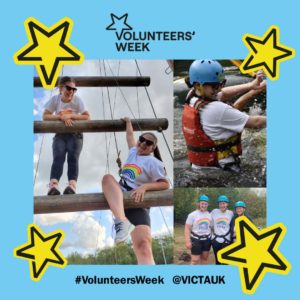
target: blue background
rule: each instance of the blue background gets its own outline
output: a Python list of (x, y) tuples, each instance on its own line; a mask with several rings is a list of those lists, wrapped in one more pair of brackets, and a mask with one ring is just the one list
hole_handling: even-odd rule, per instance
[[(117, 299), (125, 296), (131, 299), (150, 299), (165, 297), (176, 299), (183, 299), (187, 297), (199, 297), (243, 299), (250, 296), (242, 294), (237, 267), (144, 266), (69, 266), (64, 269), (49, 267), (45, 274), (39, 282), (30, 281), (28, 261), (13, 258), (13, 249), (27, 241), (27, 225), (33, 222), (33, 132), (33, 91), (32, 86), (33, 66), (17, 66), (13, 60), (13, 54), (27, 43), (24, 25), (25, 19), (32, 16), (49, 27), (67, 15), (75, 22), (70, 42), (85, 54), (85, 59), (165, 59), (212, 58), (217, 59), (244, 58), (249, 53), (242, 41), (242, 36), (247, 33), (262, 36), (272, 24), (280, 27), (280, 43), (296, 49), (296, 57), (281, 64), (279, 81), (268, 81), (268, 120), (267, 153), (268, 163), (267, 186), (267, 220), (268, 226), (281, 221), (287, 228), (287, 233), (280, 247), (282, 253), (292, 265), (292, 269), (287, 276), (268, 273), (251, 299), (280, 299), (296, 289), (299, 283), (300, 271), (299, 251), (297, 247), (299, 230), (298, 226), (299, 214), (297, 207), (299, 200), (298, 186), (299, 182), (299, 123), (300, 102), (298, 98), (299, 64), (297, 53), (300, 48), (299, 30), (300, 26), (299, 7), (296, 1), (273, 2), (251, 1), (216, 1), (212, 3), (195, 1), (177, 3), (173, 1), (66, 1), (51, 1), (44, 3), (40, 1), (8, 2), (1, 10), (0, 24), (1, 38), (0, 58), (2, 95), (1, 100), (1, 110), (2, 135), (0, 151), (1, 163), (1, 200), (0, 285), (1, 298), (18, 299), (22, 297), (34, 299), (70, 298), (79, 299), (90, 297)], [(119, 16), (129, 12), (128, 23), (137, 31), (197, 31), (191, 42), (160, 42), (152, 44), (150, 53), (117, 53), (114, 44), (116, 35), (104, 29), (111, 23), (110, 12)], [(76, 275), (121, 276), (137, 275), (153, 276), (162, 275), (167, 283), (163, 286), (125, 286), (75, 285), (74, 280)], [(194, 285), (176, 286), (171, 283), (172, 275), (214, 275), (226, 275), (226, 285), (214, 286)]]

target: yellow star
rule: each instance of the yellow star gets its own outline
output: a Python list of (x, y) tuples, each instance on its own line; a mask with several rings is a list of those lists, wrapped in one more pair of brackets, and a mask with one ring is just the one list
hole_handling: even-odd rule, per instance
[(34, 224), (28, 225), (28, 237), (29, 243), (20, 246), (14, 249), (14, 256), (25, 259), (30, 261), (30, 275), (32, 280), (36, 281), (40, 280), (49, 265), (63, 268), (68, 263), (58, 249), (63, 239), (64, 234), (63, 231), (58, 230), (49, 234), (44, 234), (38, 226)]
[(279, 43), (279, 28), (276, 26), (271, 26), (262, 38), (249, 34), (244, 35), (242, 39), (245, 44), (250, 51), (248, 55), (241, 65), (240, 68), (241, 72), (245, 74), (263, 69), (267, 76), (272, 80), (277, 80), (279, 76), (279, 62), (295, 57), (295, 50)]
[(289, 263), (278, 250), (278, 248), (286, 232), (284, 225), (279, 223), (266, 228), (262, 230), (258, 230), (250, 220), (244, 216), (236, 219), (236, 231), (237, 241), (218, 252), (218, 258), (220, 262), (238, 266), (239, 269), (243, 292), (249, 294), (253, 294), (259, 285), (267, 271), (280, 274), (287, 274), (290, 270), (291, 267)]
[(73, 25), (72, 20), (66, 17), (61, 20), (49, 28), (32, 17), (29, 17), (24, 23), (29, 43), (14, 54), (14, 60), (16, 64), (34, 64), (36, 68), (44, 88), (53, 88), (55, 85), (63, 64), (82, 64), (84, 57), (82, 53), (68, 42), (70, 37)]

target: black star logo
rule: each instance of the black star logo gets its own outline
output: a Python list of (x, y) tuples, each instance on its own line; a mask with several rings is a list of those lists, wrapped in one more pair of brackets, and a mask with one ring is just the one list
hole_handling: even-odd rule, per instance
[(121, 29), (121, 33), (123, 33), (124, 30), (132, 30), (132, 27), (128, 24), (127, 23), (128, 13), (125, 13), (123, 16), (119, 17), (112, 13), (111, 14), (111, 18), (112, 22), (108, 27), (107, 25), (106, 30), (116, 30)]

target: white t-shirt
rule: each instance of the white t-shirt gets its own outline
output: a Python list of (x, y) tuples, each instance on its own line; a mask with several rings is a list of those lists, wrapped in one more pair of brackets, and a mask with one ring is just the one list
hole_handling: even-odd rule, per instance
[[(167, 180), (166, 172), (164, 166), (162, 162), (151, 155), (147, 155), (145, 156), (137, 154), (137, 147), (132, 147), (129, 151), (129, 155), (125, 164), (122, 168), (121, 176), (126, 182), (128, 186), (134, 189), (146, 183), (156, 182), (161, 179)], [(121, 188), (125, 191), (127, 189)]]
[[(214, 233), (217, 235), (225, 235), (226, 233), (226, 239), (230, 241), (230, 224), (231, 220), (233, 217), (233, 212), (229, 210), (224, 211), (226, 212), (221, 212), (221, 210), (219, 209), (214, 209), (211, 213), (213, 225), (213, 231), (212, 238), (216, 237), (215, 236)], [(218, 238), (217, 236), (216, 240), (217, 242), (222, 243), (224, 242), (224, 238)]]
[(210, 213), (208, 211), (204, 212), (201, 212), (200, 210), (196, 210), (194, 211), (188, 215), (186, 222), (186, 224), (191, 225), (191, 231), (198, 235), (210, 235), (211, 233), (212, 218)]
[(85, 112), (86, 112), (83, 102), (80, 97), (79, 97), (75, 95), (71, 101), (69, 102), (63, 102), (60, 95), (56, 95), (52, 97), (51, 97), (49, 101), (46, 103), (45, 108), (49, 112), (58, 114), (63, 111), (67, 110), (71, 110), (75, 114), (81, 114)]
[[(227, 139), (233, 136), (237, 133), (241, 133), (243, 130), (249, 118), (247, 114), (242, 112), (223, 102), (219, 101), (213, 101), (206, 105), (202, 111), (200, 119), (201, 119), (202, 127), (206, 135), (215, 141), (218, 140)], [(195, 97), (191, 99), (190, 104), (193, 107), (198, 98)]]

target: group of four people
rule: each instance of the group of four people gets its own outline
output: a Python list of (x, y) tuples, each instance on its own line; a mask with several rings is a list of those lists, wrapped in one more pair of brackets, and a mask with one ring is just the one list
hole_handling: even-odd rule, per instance
[(215, 208), (210, 212), (208, 211), (209, 197), (205, 195), (201, 195), (198, 199), (197, 204), (197, 209), (188, 215), (185, 226), (185, 244), (187, 249), (191, 250), (191, 264), (208, 264), (209, 253), (212, 246), (214, 252), (216, 264), (220, 264), (217, 255), (218, 251), (235, 241), (235, 222), (236, 218), (244, 215), (251, 219), (246, 213), (245, 215), (246, 205), (244, 201), (237, 201), (234, 205), (236, 212), (236, 217), (232, 211), (228, 209), (229, 199), (226, 195), (220, 195), (217, 200), (219, 208)]

